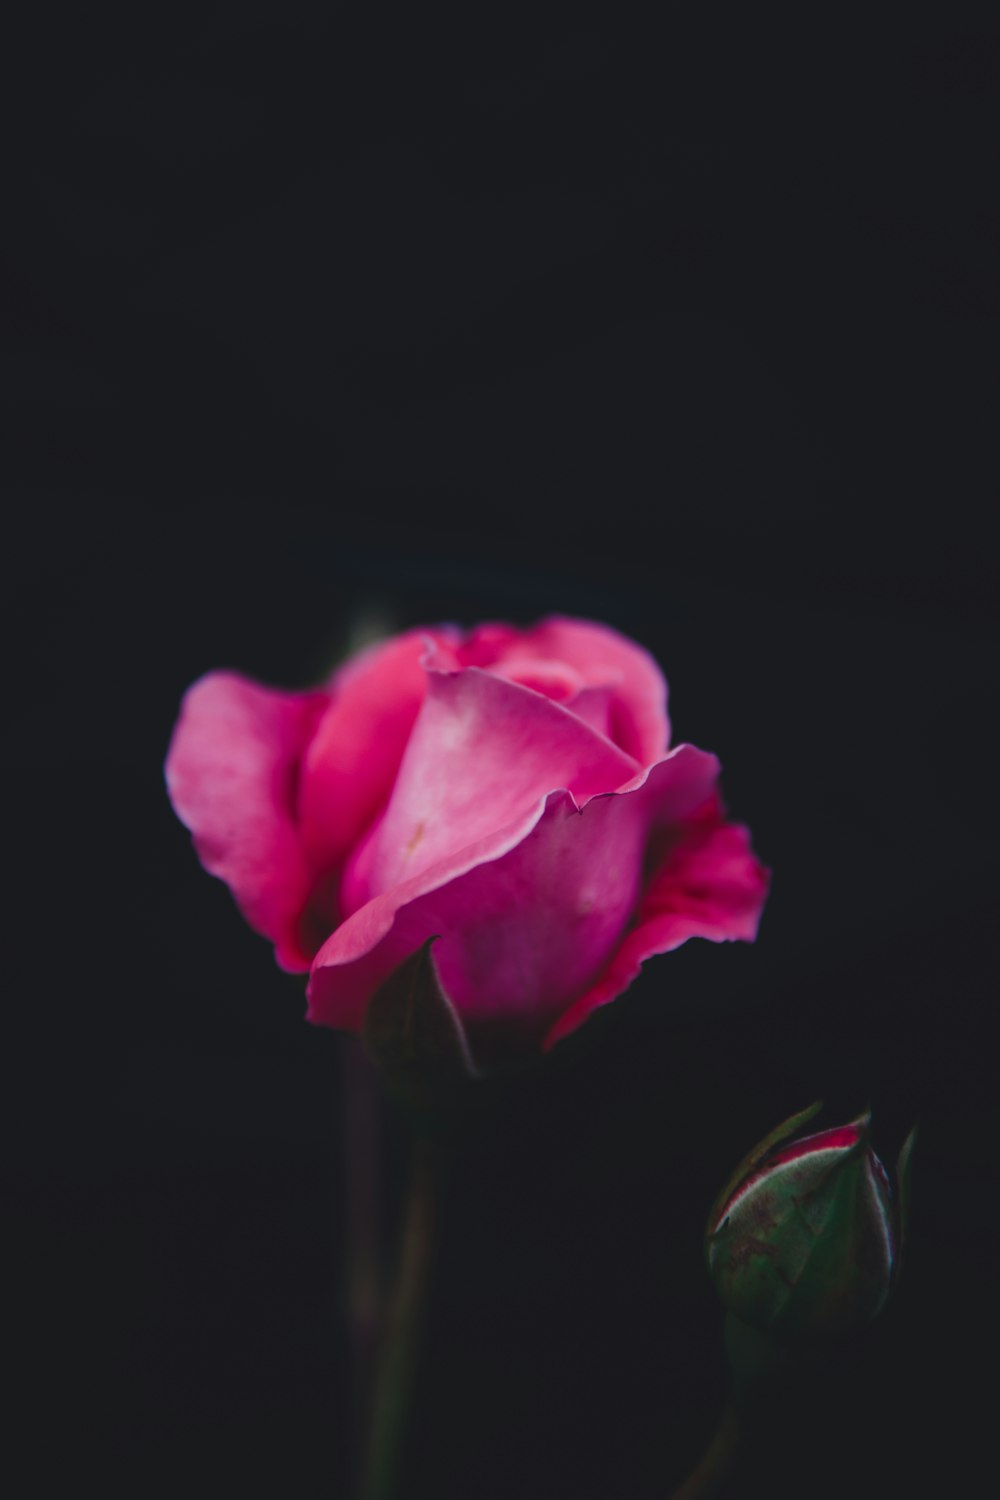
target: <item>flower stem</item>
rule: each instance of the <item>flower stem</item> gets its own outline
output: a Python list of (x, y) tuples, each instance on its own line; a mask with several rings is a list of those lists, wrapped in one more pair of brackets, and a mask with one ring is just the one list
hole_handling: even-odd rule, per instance
[(731, 1401), (726, 1406), (718, 1425), (697, 1467), (673, 1493), (670, 1500), (705, 1500), (715, 1494), (733, 1469), (740, 1439), (740, 1418), (735, 1403)]
[(378, 1366), (375, 1374), (368, 1442), (358, 1490), (359, 1500), (390, 1500), (394, 1490), (408, 1407), (431, 1250), (435, 1204), (435, 1177), (431, 1142), (422, 1133), (414, 1139), (409, 1188), (401, 1239), (395, 1283), (384, 1326)]
[[(379, 1094), (370, 1064), (353, 1037), (341, 1037), (344, 1160), (347, 1260), (345, 1269), (344, 1296), (351, 1351), (353, 1379), (353, 1428), (363, 1435), (370, 1406), (375, 1356), (382, 1311), (380, 1209)], [(356, 1465), (363, 1455), (363, 1437), (357, 1444)]]

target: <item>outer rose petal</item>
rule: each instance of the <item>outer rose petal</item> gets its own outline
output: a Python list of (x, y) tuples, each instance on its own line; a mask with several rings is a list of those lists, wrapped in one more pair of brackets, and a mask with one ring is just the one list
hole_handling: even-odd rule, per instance
[(203, 867), (227, 883), (250, 926), (275, 942), (278, 963), (294, 972), (308, 969), (311, 954), (302, 949), (297, 928), (310, 890), (310, 874), (295, 826), (295, 800), (302, 753), (328, 700), (325, 694), (295, 694), (266, 689), (233, 673), (218, 672), (203, 677), (187, 691), (164, 766), (168, 791), (176, 814), (191, 831)]
[(446, 673), (428, 664), (427, 693), (402, 759), (392, 796), (383, 820), (344, 881), (343, 906), (348, 911), (524, 816), (552, 788), (566, 788), (579, 800), (614, 789), (636, 776), (637, 763), (572, 712), (533, 690), (474, 667)]
[(667, 952), (697, 935), (715, 941), (755, 939), (769, 884), (768, 873), (752, 854), (748, 829), (722, 821), (718, 803), (709, 807), (701, 818), (681, 830), (678, 840), (670, 846), (648, 884), (635, 921), (601, 977), (561, 1015), (545, 1037), (546, 1049), (576, 1029), (595, 1009), (617, 997), (633, 982), (646, 958)]
[(639, 896), (644, 847), (655, 820), (689, 819), (710, 798), (719, 767), (714, 757), (684, 745), (637, 782), (634, 791), (595, 796), (581, 810), (567, 791), (551, 792), (523, 818), (369, 901), (335, 932), (316, 956), (309, 988), (310, 1020), (357, 1031), (369, 997), (397, 966), (430, 937), (438, 936), (433, 955), (442, 985), (464, 1021), (518, 1030), (534, 1040), (606, 968)]
[(385, 803), (426, 690), (426, 675), (421, 662), (430, 641), (447, 642), (446, 632), (416, 630), (380, 643), (348, 662), (331, 682), (332, 700), (305, 755), (299, 798), (299, 819), (309, 858), (318, 873), (335, 867), (346, 855)]
[[(614, 691), (610, 737), (641, 764), (648, 765), (666, 753), (669, 740), (666, 684), (658, 664), (643, 648), (605, 625), (567, 617), (553, 616), (522, 633), (503, 650), (519, 660), (529, 656), (561, 662), (575, 669), (589, 686), (613, 685)], [(469, 643), (471, 647), (480, 632), (474, 632)], [(503, 654), (496, 669), (503, 671)]]

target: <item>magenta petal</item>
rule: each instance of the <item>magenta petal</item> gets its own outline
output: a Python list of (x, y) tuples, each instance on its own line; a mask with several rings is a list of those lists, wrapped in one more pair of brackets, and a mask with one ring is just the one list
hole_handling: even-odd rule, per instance
[(363, 849), (344, 889), (347, 910), (440, 862), (525, 816), (551, 789), (568, 789), (581, 804), (597, 793), (613, 790), (636, 776), (637, 763), (572, 712), (534, 691), (475, 667), (449, 673), (429, 667), (427, 694), (408, 743), (386, 813), (370, 845)]
[(447, 920), (448, 891), (460, 886), (463, 878), (484, 864), (488, 868), (523, 841), (542, 818), (546, 805), (544, 798), (519, 820), (462, 849), (455, 856), (386, 891), (361, 906), (334, 931), (314, 959), (308, 990), (308, 1019), (316, 1023), (356, 1031), (360, 1029), (365, 1006), (372, 993), (404, 960), (432, 936), (442, 935), (442, 916)]
[(639, 900), (643, 853), (657, 819), (689, 819), (711, 800), (718, 767), (715, 757), (683, 745), (628, 792), (597, 795), (581, 809), (567, 791), (552, 792), (522, 819), (368, 902), (334, 933), (317, 956), (309, 985), (310, 1020), (351, 1030), (359, 1030), (367, 999), (398, 965), (430, 937), (439, 937), (432, 954), (442, 986), (464, 1021), (521, 1030), (533, 1040), (606, 969)]
[(275, 942), (278, 963), (299, 972), (309, 967), (310, 953), (303, 951), (296, 928), (309, 895), (310, 876), (295, 824), (295, 800), (301, 757), (327, 701), (325, 694), (292, 694), (266, 689), (236, 674), (220, 672), (204, 676), (187, 691), (164, 765), (168, 792), (176, 814), (193, 834), (196, 850), (206, 870), (227, 882), (249, 925)]
[(432, 640), (445, 644), (440, 632), (413, 631), (372, 647), (347, 664), (330, 683), (332, 698), (306, 753), (299, 795), (299, 817), (310, 860), (318, 873), (334, 868), (359, 839), (386, 801), (426, 690), (426, 675), (421, 661)]
[(519, 657), (530, 655), (562, 662), (578, 671), (588, 686), (614, 686), (612, 739), (642, 764), (647, 766), (665, 753), (669, 742), (666, 684), (661, 671), (651, 654), (611, 628), (594, 622), (553, 615), (519, 637), (516, 650)]
[(617, 997), (634, 981), (644, 960), (677, 947), (693, 936), (717, 941), (734, 940), (754, 941), (767, 893), (770, 876), (752, 853), (748, 829), (722, 821), (717, 807), (710, 807), (704, 816), (679, 829), (648, 885), (634, 924), (600, 978), (561, 1015), (544, 1040), (547, 1048), (576, 1029), (592, 1011)]
[(465, 1023), (499, 1022), (508, 1030), (520, 1027), (537, 1040), (553, 1015), (592, 978), (614, 949), (637, 899), (647, 815), (640, 795), (598, 796), (581, 809), (569, 792), (551, 792), (526, 818), (452, 861), (445, 861), (368, 903), (334, 933), (317, 956), (310, 984), (310, 1019), (357, 1030), (369, 995), (405, 958), (430, 937), (438, 936), (432, 956), (443, 988)]

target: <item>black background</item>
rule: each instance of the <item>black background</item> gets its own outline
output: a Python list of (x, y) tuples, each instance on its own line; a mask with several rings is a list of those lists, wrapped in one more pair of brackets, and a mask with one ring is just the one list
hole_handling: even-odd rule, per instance
[[(765, 1424), (733, 1494), (875, 1494), (962, 1489), (989, 1402), (972, 1376), (997, 1250), (987, 1133), (995, 1072), (988, 1025), (995, 984), (995, 611), (984, 522), (997, 485), (997, 39), (982, 32), (806, 33), (605, 26), (528, 30), (262, 3), (107, 20), (39, 13), (8, 49), (2, 358), (7, 834), (8, 1123), (2, 1136), (16, 1372), (33, 1459), (67, 1458), (106, 1489), (346, 1495), (349, 1451), (338, 1038), (302, 1024), (302, 982), (284, 976), (195, 858), (162, 793), (161, 764), (182, 689), (215, 665), (294, 687), (324, 674), (359, 621), (530, 620), (555, 610), (605, 619), (650, 647), (669, 677), (675, 733), (721, 755), (727, 799), (775, 876), (757, 946), (693, 944), (648, 966), (635, 988), (536, 1071), (485, 1102), (456, 1132), (405, 1468), (404, 1497), (665, 1496), (701, 1451), (725, 1389), (718, 1314), (700, 1261), (700, 1223), (722, 1178), (758, 1135), (817, 1096), (836, 1120), (870, 1103), (887, 1159), (919, 1118), (913, 1246), (897, 1297), (875, 1326)], [(397, 1200), (405, 1137), (389, 1120), (387, 1215)]]

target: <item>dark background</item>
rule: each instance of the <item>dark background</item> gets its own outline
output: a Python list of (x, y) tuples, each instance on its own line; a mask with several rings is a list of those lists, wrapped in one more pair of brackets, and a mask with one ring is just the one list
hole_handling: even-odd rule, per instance
[[(535, 1072), (485, 1100), (456, 1132), (402, 1497), (664, 1496), (698, 1456), (725, 1389), (718, 1314), (700, 1260), (700, 1224), (721, 1180), (758, 1135), (817, 1096), (835, 1121), (870, 1103), (887, 1160), (919, 1118), (912, 1252), (896, 1299), (868, 1335), (772, 1413), (733, 1494), (874, 1494), (963, 1489), (990, 1392), (972, 1378), (997, 1250), (987, 1130), (995, 1073), (989, 1033), (994, 982), (996, 616), (984, 520), (997, 491), (997, 37), (981, 32), (805, 33), (604, 26), (590, 31), (329, 17), (324, 6), (210, 4), (124, 22), (39, 13), (8, 48), (2, 360), (5, 683), (7, 1086), (3, 1156), (15, 1375), (33, 1460), (68, 1459), (106, 1490), (347, 1494), (347, 1341), (338, 1306), (344, 1264), (338, 1038), (302, 1024), (303, 995), (199, 866), (162, 793), (161, 764), (181, 691), (203, 670), (228, 665), (275, 684), (305, 685), (328, 670), (360, 616), (410, 623), (575, 613), (606, 620), (649, 646), (669, 676), (675, 734), (721, 754), (727, 799), (775, 876), (757, 946), (696, 943), (649, 965), (634, 989)], [(406, 1140), (395, 1119), (386, 1125), (391, 1218)]]

